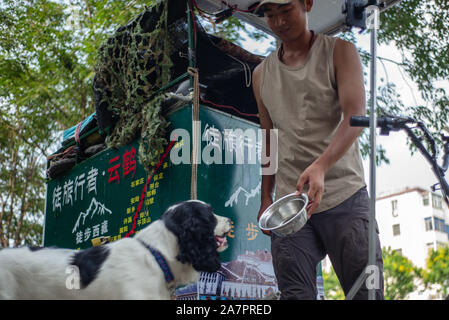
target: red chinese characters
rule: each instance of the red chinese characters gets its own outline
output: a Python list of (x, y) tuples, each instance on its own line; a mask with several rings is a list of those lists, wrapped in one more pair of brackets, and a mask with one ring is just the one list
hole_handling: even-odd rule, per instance
[(126, 151), (123, 155), (123, 175), (124, 177), (130, 173), (132, 172), (132, 177), (133, 179), (136, 169), (136, 159), (135, 161), (136, 151), (134, 147), (130, 151), (126, 150)]
[[(120, 178), (118, 172), (119, 166), (120, 168), (120, 163), (118, 163), (109, 168), (108, 169), (109, 176), (108, 183), (110, 183), (116, 180), (120, 183)], [(109, 164), (111, 164), (119, 160), (120, 156), (117, 156), (109, 160)]]
[(123, 178), (132, 173), (133, 178), (137, 168), (136, 155), (136, 151), (134, 147), (132, 147), (131, 150), (126, 150), (122, 157), (122, 163), (120, 163), (120, 156), (117, 156), (109, 160), (109, 165), (113, 165), (108, 168), (109, 177), (108, 182), (109, 183), (116, 181), (120, 184), (120, 177), (119, 170), (122, 166), (122, 176)]

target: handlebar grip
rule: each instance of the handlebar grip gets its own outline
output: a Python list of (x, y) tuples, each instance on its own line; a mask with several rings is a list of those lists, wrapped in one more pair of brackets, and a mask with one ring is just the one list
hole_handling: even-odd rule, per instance
[(357, 127), (369, 127), (370, 125), (370, 121), (369, 117), (365, 116), (351, 116), (350, 119), (350, 126)]

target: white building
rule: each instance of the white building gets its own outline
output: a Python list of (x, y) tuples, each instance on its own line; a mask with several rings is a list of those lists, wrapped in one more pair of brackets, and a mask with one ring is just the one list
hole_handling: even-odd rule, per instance
[(425, 268), (429, 251), (449, 244), (449, 211), (441, 196), (423, 188), (416, 187), (414, 188), (407, 188), (397, 192), (383, 195), (376, 199), (376, 218), (379, 228), (379, 234), (382, 247), (390, 247), (409, 259), (418, 267)]

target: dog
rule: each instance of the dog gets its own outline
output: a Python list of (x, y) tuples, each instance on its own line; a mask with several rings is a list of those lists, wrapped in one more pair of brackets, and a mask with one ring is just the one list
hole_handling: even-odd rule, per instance
[(217, 272), (221, 265), (219, 253), (229, 247), (225, 236), (231, 229), (231, 220), (215, 214), (211, 206), (197, 199), (177, 203), (169, 207), (160, 218), (143, 229), (132, 238), (125, 238), (111, 243), (82, 250), (75, 250), (52, 248), (31, 248), (27, 247), (3, 249), (0, 253), (0, 299), (136, 299), (167, 300), (172, 298), (175, 288), (198, 281), (200, 272)]

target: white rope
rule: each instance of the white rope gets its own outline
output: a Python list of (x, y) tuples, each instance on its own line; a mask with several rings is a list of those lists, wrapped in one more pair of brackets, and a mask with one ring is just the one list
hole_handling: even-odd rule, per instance
[(187, 71), (194, 79), (193, 89), (194, 89), (193, 95), (192, 112), (192, 136), (193, 134), (192, 144), (191, 169), (191, 199), (196, 201), (197, 197), (197, 170), (198, 165), (197, 161), (198, 157), (198, 151), (200, 142), (198, 138), (197, 132), (199, 132), (200, 128), (198, 128), (199, 120), (199, 97), (200, 99), (199, 76), (198, 69), (191, 67), (189, 67)]

